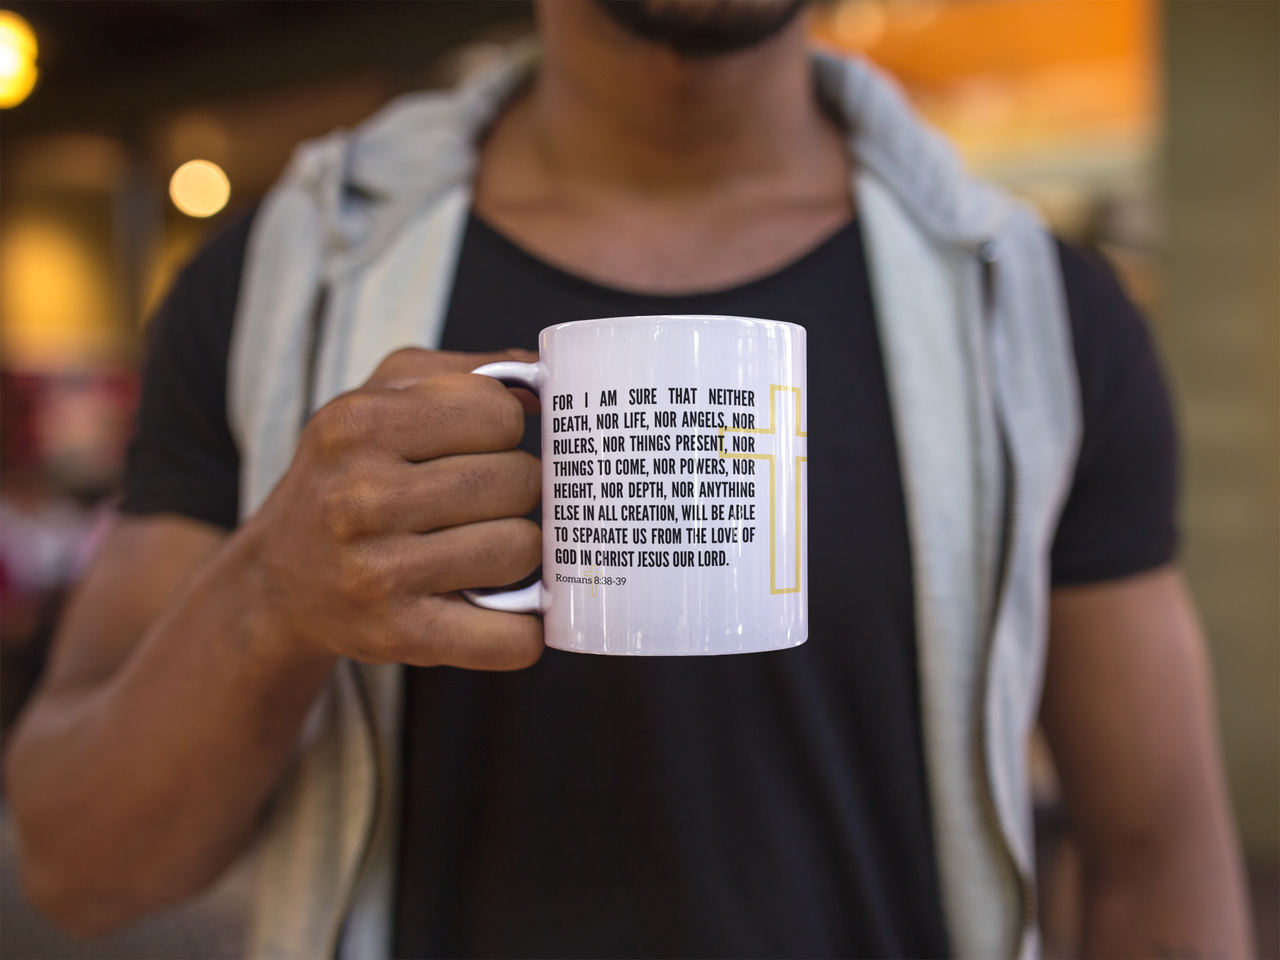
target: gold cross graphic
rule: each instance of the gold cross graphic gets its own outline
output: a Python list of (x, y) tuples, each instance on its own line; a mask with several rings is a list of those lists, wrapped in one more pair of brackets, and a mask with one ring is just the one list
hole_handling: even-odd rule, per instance
[[(769, 400), (769, 424), (767, 428), (720, 428), (720, 458), (767, 460), (769, 469), (769, 520), (770, 594), (796, 593), (802, 589), (802, 525), (803, 509), (801, 464), (807, 462), (807, 431), (802, 430), (801, 388), (770, 384)], [(778, 586), (776, 539), (779, 516), (777, 508), (779, 485), (774, 463), (780, 459), (784, 464), (781, 481), (784, 502), (789, 488), (794, 507), (786, 505), (781, 515), (782, 524), (793, 523), (795, 586)], [(794, 400), (794, 431), (790, 434), (778, 429), (780, 421), (777, 415), (777, 398), (780, 393)], [(725, 434), (768, 435), (775, 437), (773, 454), (755, 451), (755, 437), (730, 438), (729, 449), (725, 449)], [(796, 450), (802, 440), (805, 455), (799, 455)], [(794, 480), (789, 468), (794, 457)]]
[(594, 564), (589, 568), (583, 568), (583, 573), (591, 577), (591, 597), (597, 597), (597, 585), (596, 578), (601, 572)]

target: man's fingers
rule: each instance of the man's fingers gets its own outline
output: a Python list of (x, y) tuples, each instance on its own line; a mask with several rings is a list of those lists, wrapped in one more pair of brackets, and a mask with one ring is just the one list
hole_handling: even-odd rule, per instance
[(429, 534), (412, 536), (398, 544), (403, 582), (407, 588), (437, 594), (470, 588), (497, 587), (516, 582), (534, 571), (541, 562), (541, 531), (535, 523), (521, 518), (506, 518), (435, 531)]
[(306, 427), (309, 440), (325, 458), (335, 461), (363, 458), (370, 449), (379, 448), (402, 460), (423, 461), (448, 455), (509, 450), (517, 446), (524, 432), (525, 412), (519, 398), (497, 381), (483, 376), (448, 374), (425, 380), (404, 389), (357, 390), (338, 397), (316, 412)]
[(410, 665), (429, 666), (442, 665), (479, 670), (515, 670), (530, 666), (538, 660), (544, 648), (542, 619), (533, 615), (504, 613), (476, 607), (456, 593), (422, 598), (408, 610), (408, 638), (400, 645), (399, 660)]
[(515, 449), (523, 435), (526, 412), (537, 411), (536, 397), (519, 395), (492, 378), (469, 375), (476, 366), (498, 361), (535, 362), (536, 353), (514, 350), (493, 354), (464, 354), (408, 349), (389, 356), (364, 386), (334, 399), (309, 420), (300, 454), (323, 481), (309, 485), (331, 540), (343, 549), (333, 587), (348, 608), (362, 612), (369, 627), (361, 642), (349, 636), (348, 654), (362, 659), (501, 670), (522, 668), (536, 662), (542, 650), (542, 622), (537, 616), (500, 613), (474, 607), (453, 592), (464, 588), (500, 586), (520, 580), (539, 566), (542, 535), (535, 523), (517, 518), (533, 509), (540, 498), (541, 472), (537, 459)]
[(537, 362), (537, 352), (514, 348), (499, 352), (478, 354), (447, 351), (436, 351), (417, 348), (404, 348), (387, 356), (364, 384), (364, 388), (402, 389), (429, 378), (450, 374), (467, 373), (484, 364), (503, 361)]
[(522, 387), (511, 386), (507, 388), (521, 404), (527, 417), (540, 414), (541, 410), (539, 398), (532, 392)]
[(376, 475), (334, 485), (325, 491), (322, 503), (331, 530), (345, 541), (393, 534), (425, 534), (438, 529), (526, 515), (536, 507), (541, 497), (541, 461), (527, 453), (519, 450), (499, 453), (458, 455), (420, 463), (409, 463), (381, 469)]
[(541, 500), (541, 461), (525, 452), (517, 450), (502, 453), (454, 456), (408, 466), (396, 473), (385, 498), (388, 515), (383, 520), (398, 529), (419, 533), (507, 517), (522, 517), (531, 512)]

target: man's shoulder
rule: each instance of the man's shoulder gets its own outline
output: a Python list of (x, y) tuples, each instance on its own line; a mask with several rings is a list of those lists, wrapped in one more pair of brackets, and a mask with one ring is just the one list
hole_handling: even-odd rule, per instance
[(1071, 327), (1074, 349), (1082, 380), (1089, 380), (1092, 375), (1114, 376), (1118, 368), (1130, 367), (1139, 358), (1154, 351), (1148, 324), (1112, 265), (1099, 250), (1057, 239), (1058, 257)]
[(182, 275), (193, 275), (205, 277), (213, 275), (239, 274), (242, 267), (253, 223), (259, 206), (255, 205), (236, 212), (224, 223), (214, 230), (196, 255), (182, 271)]
[[(185, 330), (185, 334), (200, 333), (221, 342), (229, 338), (245, 263), (251, 230), (257, 211), (255, 206), (237, 214), (208, 240), (178, 274), (165, 300), (157, 311), (149, 330), (153, 343), (158, 338), (171, 338)], [(201, 327), (200, 332), (190, 329), (194, 324)]]

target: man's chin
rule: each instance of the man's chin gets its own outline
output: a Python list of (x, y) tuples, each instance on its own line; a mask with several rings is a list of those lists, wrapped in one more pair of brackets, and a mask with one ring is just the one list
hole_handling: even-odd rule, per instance
[(681, 56), (704, 57), (734, 53), (756, 46), (781, 32), (796, 16), (808, 0), (593, 0), (614, 21), (635, 37), (667, 47)]

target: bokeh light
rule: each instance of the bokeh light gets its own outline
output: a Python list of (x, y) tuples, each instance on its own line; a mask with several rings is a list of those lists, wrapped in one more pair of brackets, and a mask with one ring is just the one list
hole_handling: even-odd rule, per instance
[(10, 11), (0, 11), (0, 108), (8, 108), (18, 105), (29, 95), (39, 75), (36, 65), (37, 42), (30, 24), (22, 17)]
[(192, 160), (181, 165), (172, 176), (169, 189), (171, 198), (177, 208), (189, 216), (202, 218), (212, 216), (224, 208), (230, 196), (230, 183), (226, 175), (218, 165), (206, 160)]
[(50, 372), (92, 368), (114, 354), (122, 331), (112, 315), (113, 295), (111, 265), (78, 226), (76, 221), (41, 212), (7, 213), (0, 241), (0, 348), (7, 368), (30, 372)]

